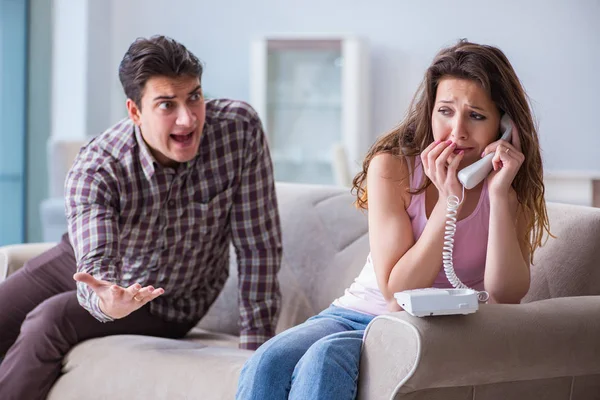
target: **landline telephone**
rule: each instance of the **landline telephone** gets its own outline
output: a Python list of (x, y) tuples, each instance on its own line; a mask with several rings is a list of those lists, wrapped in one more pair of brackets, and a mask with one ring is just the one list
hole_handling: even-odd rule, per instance
[[(394, 296), (399, 305), (406, 311), (412, 315), (420, 317), (425, 316), (463, 314), (469, 314), (477, 311), (479, 302), (486, 302), (490, 295), (484, 291), (479, 292), (464, 285), (456, 275), (453, 265), (453, 238), (456, 231), (457, 211), (458, 207), (462, 201), (458, 196), (452, 195), (447, 198), (447, 218), (444, 236), (443, 261), (444, 269), (447, 279), (455, 289), (429, 288), (408, 290), (395, 293)], [(458, 172), (458, 179), (463, 187), (463, 200), (465, 189), (471, 189), (479, 184), (493, 169), (492, 160), (494, 153), (490, 153), (476, 162), (464, 168)], [(502, 134), (500, 139), (510, 141), (513, 127), (513, 123), (508, 114), (504, 114), (500, 123)]]

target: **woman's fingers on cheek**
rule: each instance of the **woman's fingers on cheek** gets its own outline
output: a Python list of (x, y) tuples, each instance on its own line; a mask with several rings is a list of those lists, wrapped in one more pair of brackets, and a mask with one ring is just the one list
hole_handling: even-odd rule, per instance
[(420, 157), (424, 168), (427, 169), (428, 167), (428, 160), (427, 155), (424, 151), (424, 153), (421, 153)]
[(434, 149), (429, 152), (428, 151), (427, 158), (429, 163), (431, 163), (435, 162), (436, 159), (438, 154), (440, 154), (435, 150), (437, 149)]
[(502, 165), (500, 155), (497, 151), (496, 153), (492, 159), (492, 163), (494, 171), (497, 171)]
[(486, 147), (481, 155), (482, 158), (488, 154), (495, 152), (497, 148), (499, 145), (499, 141), (495, 142), (490, 144)]
[(439, 141), (434, 141), (428, 145), (425, 149), (425, 151), (430, 151), (434, 148), (439, 144)]
[(423, 161), (427, 159), (427, 158), (433, 149), (437, 146), (438, 142), (433, 142), (422, 151), (424, 152), (421, 152), (421, 158)]

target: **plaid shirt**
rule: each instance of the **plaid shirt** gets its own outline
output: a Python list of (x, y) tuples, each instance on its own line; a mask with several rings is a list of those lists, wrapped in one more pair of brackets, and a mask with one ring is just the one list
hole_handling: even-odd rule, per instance
[[(175, 168), (164, 167), (156, 162), (143, 140), (137, 127), (128, 119), (121, 121), (83, 147), (67, 176), (65, 192), (69, 235), (75, 252), (78, 271), (87, 272), (96, 277), (126, 287), (135, 283), (164, 288), (166, 293), (149, 303), (150, 311), (166, 320), (180, 322), (197, 321), (205, 314), (223, 287), (228, 277), (229, 245), (232, 240), (236, 250), (239, 268), (240, 348), (255, 349), (274, 334), (280, 303), (280, 294), (277, 277), (281, 259), (281, 232), (270, 155), (260, 121), (254, 110), (246, 103), (227, 100), (211, 100), (206, 102), (206, 119), (198, 154), (194, 159)], [(112, 321), (99, 308), (97, 295), (87, 286), (78, 282), (78, 298), (81, 305), (100, 321)]]

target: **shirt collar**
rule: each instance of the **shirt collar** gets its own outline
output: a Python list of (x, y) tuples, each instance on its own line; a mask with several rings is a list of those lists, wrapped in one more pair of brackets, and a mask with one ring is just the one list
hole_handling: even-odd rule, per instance
[(158, 163), (157, 162), (154, 157), (151, 153), (142, 136), (138, 125), (134, 125), (135, 135), (136, 140), (140, 148), (140, 160), (142, 167), (142, 169), (147, 179), (150, 180), (156, 172), (155, 168)]

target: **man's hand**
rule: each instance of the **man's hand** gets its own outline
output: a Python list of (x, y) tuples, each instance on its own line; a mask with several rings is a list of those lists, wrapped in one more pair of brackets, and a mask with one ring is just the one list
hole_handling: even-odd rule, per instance
[(103, 313), (114, 319), (119, 319), (124, 317), (135, 311), (164, 293), (164, 289), (160, 288), (156, 289), (151, 286), (143, 287), (138, 283), (134, 284), (127, 288), (123, 288), (119, 286), (103, 280), (99, 280), (87, 273), (79, 272), (73, 275), (74, 280), (84, 283), (90, 287), (95, 292), (99, 299), (99, 306)]

